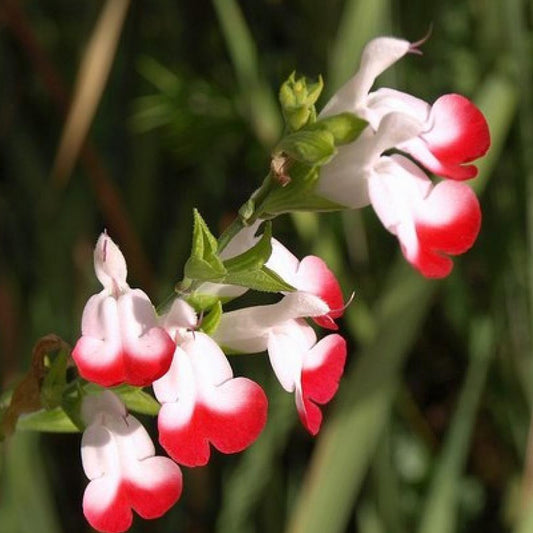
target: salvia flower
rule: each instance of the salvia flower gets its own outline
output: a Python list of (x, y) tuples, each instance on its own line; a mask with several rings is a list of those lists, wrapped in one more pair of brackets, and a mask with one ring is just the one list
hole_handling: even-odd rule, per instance
[[(322, 169), (317, 191), (326, 198), (348, 207), (359, 208), (371, 204), (386, 228), (398, 237), (404, 257), (427, 277), (439, 278), (449, 274), (454, 265), (448, 255), (462, 254), (472, 246), (480, 230), (481, 214), (478, 200), (471, 189), (457, 181), (473, 178), (477, 173), (477, 167), (468, 163), (486, 153), (490, 143), (488, 126), (483, 116), (473, 103), (458, 94), (443, 95), (432, 106), (413, 96), (389, 89), (369, 92), (377, 76), (409, 51), (416, 51), (416, 46), (406, 41), (392, 38), (379, 38), (370, 42), (363, 53), (360, 69), (330, 101), (320, 115), (326, 116), (344, 111), (354, 112), (367, 120), (370, 124), (355, 142), (339, 148), (338, 155)], [(434, 185), (421, 168), (405, 157), (398, 155), (388, 156), (383, 154), (392, 149), (403, 151), (431, 172), (448, 179)]]
[(102, 233), (97, 242), (94, 253), (94, 264), (96, 275), (103, 286), (103, 290), (89, 299), (84, 309), (82, 317), (82, 336), (75, 345), (72, 356), (82, 377), (103, 386), (111, 386), (122, 383), (126, 383), (137, 386), (147, 386), (169, 369), (175, 344), (165, 330), (157, 325), (157, 315), (148, 297), (141, 289), (131, 289), (126, 281), (127, 271), (125, 259), (117, 246), (106, 233)]
[(179, 463), (190, 467), (205, 465), (210, 457), (210, 444), (223, 453), (233, 453), (241, 451), (254, 442), (266, 424), (268, 402), (262, 388), (253, 381), (243, 377), (235, 378), (226, 356), (213, 339), (204, 333), (188, 329), (195, 326), (194, 311), (183, 301), (177, 298), (163, 322), (175, 338), (176, 346), (173, 360), (168, 372), (153, 384), (154, 394), (162, 405), (158, 417), (159, 441), (170, 456)]
[(338, 387), (338, 383), (343, 372), (346, 355), (346, 342), (339, 334), (330, 334), (318, 342), (315, 332), (302, 317), (318, 317), (326, 315), (329, 309), (328, 305), (317, 296), (304, 292), (295, 292), (287, 295), (279, 303), (237, 310), (224, 314), (214, 335), (216, 340), (223, 346), (238, 352), (253, 353), (267, 350), (272, 367), (281, 385), (286, 391), (295, 393), (295, 400), (300, 419), (308, 431), (314, 435), (318, 433), (322, 420), (322, 414), (317, 404), (325, 404), (332, 399)]
[(98, 395), (90, 395), (83, 400), (82, 415), (87, 425), (82, 438), (81, 451), (83, 468), (90, 481), (84, 492), (83, 501), (83, 512), (89, 523), (98, 531), (113, 533), (125, 532), (131, 525), (133, 516), (132, 509), (145, 519), (156, 518), (164, 514), (180, 497), (182, 489), (182, 477), (180, 469), (172, 460), (166, 457), (155, 456), (155, 450), (149, 435), (137, 419), (127, 413), (125, 407), (115, 394), (109, 391), (105, 391)]

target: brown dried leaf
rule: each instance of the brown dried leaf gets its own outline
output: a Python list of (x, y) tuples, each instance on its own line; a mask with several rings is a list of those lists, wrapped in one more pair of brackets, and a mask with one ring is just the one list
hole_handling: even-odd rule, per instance
[(54, 334), (48, 334), (37, 341), (32, 351), (32, 358), (30, 370), (28, 372), (14, 390), (10, 404), (6, 410), (0, 422), (0, 437), (8, 436), (14, 432), (18, 418), (22, 414), (32, 412), (38, 410), (42, 407), (41, 402), (41, 384), (46, 372), (45, 361), (45, 356), (50, 352), (62, 349), (70, 353), (71, 347), (58, 336)]

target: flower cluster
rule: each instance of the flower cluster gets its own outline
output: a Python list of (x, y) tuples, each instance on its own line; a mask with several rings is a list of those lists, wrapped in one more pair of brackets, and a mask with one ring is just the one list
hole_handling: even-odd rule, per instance
[[(82, 315), (82, 334), (71, 353), (81, 378), (97, 386), (83, 387), (81, 416), (85, 429), (82, 441), (82, 464), (89, 481), (82, 504), (87, 521), (100, 532), (121, 532), (130, 528), (134, 511), (146, 519), (161, 516), (179, 499), (183, 487), (180, 465), (190, 467), (206, 465), (213, 448), (223, 453), (241, 452), (258, 438), (267, 421), (268, 400), (260, 385), (245, 377), (235, 377), (226, 354), (252, 354), (266, 352), (281, 387), (294, 395), (297, 412), (304, 427), (314, 436), (321, 430), (322, 407), (336, 394), (345, 363), (348, 346), (337, 330), (346, 305), (337, 279), (321, 258), (310, 255), (300, 260), (271, 235), (270, 216), (296, 209), (358, 208), (371, 204), (386, 228), (398, 238), (404, 257), (427, 277), (445, 277), (453, 268), (449, 255), (461, 254), (471, 247), (480, 229), (481, 214), (477, 197), (464, 182), (478, 173), (472, 161), (485, 153), (490, 143), (488, 128), (482, 113), (468, 100), (456, 94), (442, 96), (432, 105), (393, 89), (370, 90), (377, 76), (405, 54), (417, 51), (417, 44), (393, 38), (377, 38), (365, 46), (359, 71), (330, 101), (318, 116), (314, 108), (323, 82), (307, 85), (291, 77), (280, 93), (288, 134), (278, 143), (270, 175), (241, 210), (238, 223), (218, 241), (196, 211), (192, 250), (178, 294), (163, 314), (158, 315), (145, 292), (128, 286), (126, 260), (106, 232), (99, 237), (94, 254), (94, 268), (103, 290), (89, 299)], [(120, 385), (152, 388), (158, 407), (158, 439), (168, 457), (157, 456), (149, 435), (110, 388)], [(224, 311), (222, 305), (252, 289), (278, 293), (274, 303)], [(423, 169), (443, 178), (435, 185)]]
[[(104, 289), (87, 301), (82, 318), (82, 334), (72, 353), (80, 375), (87, 380), (103, 387), (125, 384), (140, 386), (152, 385), (155, 397), (161, 405), (158, 416), (159, 442), (170, 457), (154, 457), (154, 447), (146, 431), (135, 418), (128, 414), (122, 401), (110, 390), (84, 396), (81, 416), (86, 426), (82, 441), (82, 464), (89, 481), (83, 501), (84, 515), (98, 531), (117, 532), (128, 530), (132, 521), (132, 509), (144, 518), (155, 518), (166, 512), (180, 497), (182, 486), (180, 465), (191, 467), (204, 465), (209, 461), (212, 446), (222, 453), (235, 453), (243, 450), (256, 440), (266, 423), (268, 402), (263, 389), (255, 382), (244, 377), (235, 377), (221, 345), (228, 350), (251, 353), (267, 350), (275, 373), (284, 389), (294, 393), (297, 410), (304, 425), (313, 435), (319, 431), (322, 417), (319, 405), (327, 403), (336, 392), (346, 357), (346, 343), (339, 334), (330, 334), (318, 341), (316, 333), (305, 319), (310, 318), (330, 329), (336, 329), (335, 319), (341, 316), (343, 309), (342, 295), (336, 279), (321, 259), (310, 255), (299, 262), (279, 241), (273, 240), (269, 267), (294, 284), (296, 290), (285, 294), (277, 304), (242, 309), (223, 314), (213, 336), (205, 333), (196, 311), (184, 299), (176, 298), (166, 313), (158, 317), (146, 293), (128, 286), (126, 263), (119, 249), (107, 234), (103, 233), (98, 240), (94, 254), (95, 272)], [(239, 253), (239, 247), (255, 240), (253, 227), (242, 231), (226, 254)], [(205, 284), (202, 291), (223, 291), (224, 287)]]
[[(370, 92), (376, 78), (386, 69), (409, 52), (416, 52), (419, 44), (393, 38), (382, 37), (369, 42), (363, 52), (359, 71), (338, 91), (321, 112), (320, 118), (348, 111), (366, 119), (368, 126), (355, 142), (340, 147), (334, 159), (322, 168), (318, 188), (319, 194), (344, 206), (358, 208), (371, 204), (384, 226), (399, 239), (402, 251), (407, 260), (426, 276), (437, 278), (449, 275), (453, 265), (448, 255), (462, 254), (472, 246), (480, 230), (481, 214), (479, 204), (474, 192), (462, 181), (476, 177), (477, 168), (469, 163), (485, 154), (490, 144), (489, 130), (483, 115), (472, 102), (457, 94), (448, 94), (440, 97), (431, 105), (411, 95), (385, 88)], [(435, 185), (416, 163), (444, 179)], [(417, 162), (400, 153), (387, 154), (394, 149), (408, 155)]]

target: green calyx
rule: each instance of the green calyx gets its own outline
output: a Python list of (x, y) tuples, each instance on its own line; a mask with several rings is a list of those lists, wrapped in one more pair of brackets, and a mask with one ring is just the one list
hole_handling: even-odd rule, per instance
[(355, 142), (368, 123), (352, 113), (345, 112), (312, 122), (282, 138), (273, 151), (271, 173), (275, 184), (262, 204), (259, 216), (263, 218), (270, 218), (282, 213), (293, 211), (334, 211), (344, 209), (345, 207), (315, 194), (316, 184), (320, 176), (320, 168), (332, 160), (337, 155), (338, 147)]

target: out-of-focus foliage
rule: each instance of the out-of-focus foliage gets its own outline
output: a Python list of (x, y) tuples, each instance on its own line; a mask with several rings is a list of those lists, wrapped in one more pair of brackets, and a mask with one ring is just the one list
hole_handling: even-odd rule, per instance
[[(339, 275), (346, 295), (357, 294), (341, 327), (350, 337), (351, 356), (338, 398), (327, 410), (323, 433), (314, 441), (299, 427), (291, 398), (275, 383), (264, 357), (233, 359), (237, 374), (244, 371), (264, 385), (271, 399), (268, 427), (255, 445), (237, 457), (216, 457), (209, 467), (185, 471), (185, 495), (173, 511), (154, 523), (135, 522), (132, 532), (306, 532), (410, 533), (532, 531), (533, 447), (530, 428), (533, 399), (532, 311), (533, 307), (533, 197), (532, 6), (523, 0), (459, 1), (269, 0), (237, 3), (233, 0), (130, 2), (108, 79), (93, 121), (85, 151), (67, 181), (55, 182), (51, 173), (80, 62), (105, 2), (22, 2), (6, 0), (0, 5), (0, 343), (1, 409), (5, 408), (7, 392), (29, 368), (32, 346), (38, 338), (52, 331), (71, 343), (77, 338), (82, 305), (98, 287), (92, 271), (92, 244), (104, 226), (121, 242), (131, 268), (131, 284), (142, 285), (160, 302), (181, 277), (192, 237), (193, 206), (198, 208), (216, 235), (266, 175), (282, 121), (276, 105), (276, 91), (292, 71), (325, 80), (325, 93), (317, 108), (354, 71), (363, 44), (383, 32), (415, 41), (433, 29), (421, 56), (409, 56), (378, 80), (431, 101), (446, 92), (459, 92), (477, 100), (490, 119), (494, 147), (482, 166), (478, 184), (484, 216), (482, 232), (473, 250), (456, 261), (453, 274), (442, 283), (424, 281), (397, 257), (397, 242), (381, 228), (372, 212), (284, 217), (274, 223), (274, 234), (298, 253), (319, 253)], [(79, 460), (79, 435), (19, 435), (2, 445), (0, 460), (0, 533), (48, 532), (87, 531), (79, 505), (85, 483)]]

